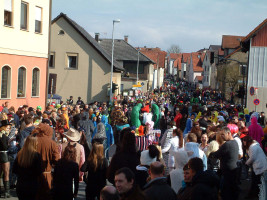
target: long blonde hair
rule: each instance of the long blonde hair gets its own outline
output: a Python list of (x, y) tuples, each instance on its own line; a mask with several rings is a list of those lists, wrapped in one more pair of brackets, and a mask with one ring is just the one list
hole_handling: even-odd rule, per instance
[(17, 156), (18, 160), (18, 164), (23, 167), (25, 168), (30, 166), (32, 164), (33, 160), (36, 155), (37, 151), (37, 143), (38, 145), (37, 137), (31, 136), (31, 135), (27, 137), (25, 142), (21, 150), (19, 151)]
[(92, 149), (88, 158), (88, 161), (91, 161), (91, 163), (93, 167), (93, 168), (95, 172), (99, 164), (103, 164), (104, 153), (104, 149), (103, 144), (97, 143), (98, 142), (94, 143)]

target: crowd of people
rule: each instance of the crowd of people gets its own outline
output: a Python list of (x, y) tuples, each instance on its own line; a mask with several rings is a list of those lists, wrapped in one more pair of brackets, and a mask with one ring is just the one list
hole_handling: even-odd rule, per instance
[(261, 178), (267, 169), (267, 130), (264, 112), (258, 113), (227, 102), (221, 92), (205, 89), (192, 88), (187, 82), (170, 80), (164, 82), (163, 86), (151, 92), (139, 94), (133, 97), (118, 95), (111, 104), (107, 102), (96, 102), (86, 105), (79, 96), (75, 105), (72, 95), (66, 102), (52, 103), (45, 108), (38, 106), (34, 108), (29, 105), (23, 105), (16, 109), (7, 101), (0, 109), (0, 162), (3, 176), (4, 192), (4, 198), (10, 198), (10, 188), (16, 188), (17, 197), (22, 200), (37, 200), (42, 199), (49, 200), (72, 199), (77, 197), (80, 182), (86, 182), (85, 192), (87, 200), (101, 199), (106, 200), (131, 200), (135, 199), (160, 200), (171, 199), (185, 200), (198, 199), (213, 200), (217, 199), (230, 200), (237, 200), (239, 196), (239, 187), (243, 179), (251, 178), (251, 185), (247, 198), (259, 197), (260, 193)]

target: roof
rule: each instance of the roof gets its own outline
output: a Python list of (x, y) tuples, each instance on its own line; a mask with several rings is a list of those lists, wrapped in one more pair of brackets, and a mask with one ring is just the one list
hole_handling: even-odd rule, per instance
[[(138, 50), (128, 43), (122, 39), (114, 39), (114, 56), (117, 61), (138, 61)], [(98, 40), (100, 41), (99, 43), (104, 50), (109, 54), (111, 55), (112, 47), (112, 39), (102, 39)], [(155, 62), (140, 52), (139, 57), (139, 61), (142, 62), (150, 62), (154, 64)]]
[(202, 66), (204, 57), (205, 57), (205, 53), (196, 52), (192, 52), (194, 53), (191, 53), (192, 59), (193, 71), (196, 72), (202, 72), (203, 70)]
[(176, 60), (179, 56), (179, 54), (177, 53), (170, 53), (170, 58), (174, 60)]
[(217, 50), (221, 49), (221, 45), (210, 45), (209, 48), (210, 51), (219, 51)]
[(182, 62), (186, 63), (188, 61), (188, 57), (190, 60), (191, 53), (182, 53)]
[(196, 78), (195, 79), (199, 81), (202, 81), (203, 80), (203, 76), (196, 76)]
[[(84, 28), (79, 25), (74, 21), (67, 16), (66, 14), (62, 13), (60, 13), (56, 18), (52, 20), (52, 24), (54, 23), (62, 17), (63, 18), (81, 35), (89, 44), (97, 50), (100, 54), (101, 55), (110, 63), (111, 63), (111, 57), (99, 44)], [(114, 70), (117, 71), (124, 71), (124, 68), (117, 62), (115, 61), (113, 62), (114, 66)]]
[(222, 38), (222, 49), (228, 48), (229, 49), (235, 49), (239, 47), (240, 45), (241, 40), (245, 37), (243, 36), (237, 36), (227, 35), (223, 35)]
[(177, 59), (174, 61), (173, 66), (174, 68), (178, 68), (178, 70), (181, 70), (182, 57), (182, 53), (180, 53)]
[(147, 50), (144, 48), (142, 48), (141, 51), (142, 53), (155, 62), (154, 67), (155, 70), (157, 68), (157, 64), (158, 62), (158, 67), (163, 68), (165, 68), (165, 59), (167, 55), (168, 54), (164, 51), (159, 51), (156, 49), (155, 51), (151, 50)]
[(245, 42), (255, 35), (260, 29), (264, 27), (264, 26), (267, 22), (267, 18), (253, 30), (245, 37), (242, 39), (242, 42)]

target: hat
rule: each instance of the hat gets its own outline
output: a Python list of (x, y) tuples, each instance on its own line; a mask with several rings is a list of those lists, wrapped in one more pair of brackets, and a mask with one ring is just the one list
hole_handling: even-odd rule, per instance
[(156, 162), (156, 158), (157, 160), (156, 156), (155, 158), (151, 158), (149, 154), (149, 150), (146, 150), (141, 152), (140, 163), (141, 165), (145, 165), (150, 166), (151, 163)]
[(65, 136), (69, 139), (75, 142), (79, 141), (81, 136), (80, 137), (80, 133), (75, 129), (71, 128), (66, 132)]
[(37, 106), (37, 109), (42, 110), (42, 107), (41, 106)]
[(8, 125), (12, 125), (7, 121), (9, 120), (2, 120), (1, 123), (0, 127), (7, 126)]
[(246, 134), (242, 133), (241, 132), (240, 139), (241, 139), (247, 136)]

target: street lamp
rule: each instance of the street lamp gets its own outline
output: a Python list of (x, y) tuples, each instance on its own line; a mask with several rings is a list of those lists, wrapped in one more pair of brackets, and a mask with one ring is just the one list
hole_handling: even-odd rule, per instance
[(114, 57), (113, 59), (114, 55), (114, 25), (115, 23), (119, 23), (120, 21), (120, 19), (115, 19), (117, 20), (113, 20), (113, 24), (112, 35), (112, 57), (111, 66), (111, 70), (110, 85), (110, 103), (112, 103), (112, 95), (113, 97), (112, 92), (112, 85), (113, 69), (113, 61)]
[(138, 54), (137, 67), (137, 83), (136, 83), (138, 86), (138, 76), (139, 62), (139, 58), (140, 48), (137, 48)]

